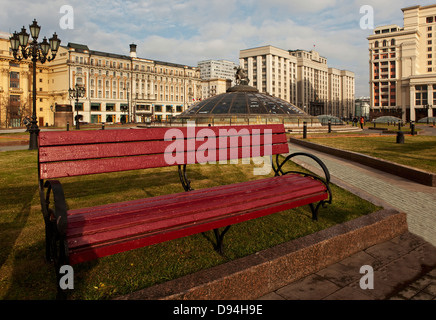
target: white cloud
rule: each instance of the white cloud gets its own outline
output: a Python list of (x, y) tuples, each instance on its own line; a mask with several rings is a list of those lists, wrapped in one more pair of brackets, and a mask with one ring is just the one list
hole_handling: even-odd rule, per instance
[[(328, 59), (329, 66), (350, 70), (356, 73), (356, 95), (367, 94), (368, 82), (368, 60), (367, 37), (372, 30), (361, 30), (359, 26), (361, 15), (359, 10), (362, 5), (371, 5), (374, 9), (374, 26), (395, 23), (402, 25), (402, 15), (401, 8), (413, 5), (407, 0), (353, 0), (247, 0), (243, 1), (225, 0), (152, 0), (136, 1), (70, 0), (68, 4), (63, 0), (47, 1), (16, 0), (3, 3), (0, 13), (0, 31), (12, 32), (30, 24), (35, 17), (42, 27), (41, 34), (49, 37), (56, 30), (64, 45), (71, 41), (88, 45), (91, 49), (128, 55), (130, 43), (135, 42), (138, 46), (138, 55), (142, 57), (183, 64), (194, 65), (199, 61), (205, 59), (226, 59), (238, 62), (239, 50), (270, 44), (283, 49), (301, 49), (312, 50), (315, 43), (315, 50)], [(59, 21), (62, 15), (59, 11), (60, 7), (67, 4), (74, 8), (74, 30), (63, 30), (59, 28)], [(431, 0), (419, 1), (421, 5), (431, 4)]]

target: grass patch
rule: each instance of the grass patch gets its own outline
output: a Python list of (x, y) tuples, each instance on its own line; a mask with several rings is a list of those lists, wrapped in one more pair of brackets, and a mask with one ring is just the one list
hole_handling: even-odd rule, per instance
[[(99, 259), (75, 266), (75, 288), (69, 297), (73, 299), (107, 299), (144, 288), (224, 263), (315, 232), (375, 211), (377, 207), (333, 185), (333, 204), (319, 211), (319, 222), (312, 221), (309, 206), (290, 210), (234, 225), (226, 235), (224, 246), (226, 256), (221, 256), (213, 250), (213, 232), (207, 232)], [(44, 225), (39, 202), (37, 179), (36, 151), (23, 150), (0, 153), (0, 241), (0, 299), (54, 299), (56, 294), (54, 268), (44, 261), (45, 244), (44, 237)], [(61, 179), (70, 209), (183, 191), (175, 167)], [(261, 178), (252, 174), (254, 166), (241, 164), (230, 165), (193, 165), (188, 168), (189, 177), (195, 189)]]
[(436, 136), (418, 136), (405, 136), (405, 144), (396, 144), (396, 136), (383, 136), (361, 137), (342, 137), (339, 139), (324, 139), (318, 138), (308, 139), (312, 142), (344, 150), (356, 152), (416, 168), (430, 172), (436, 173), (436, 163), (434, 159), (436, 158)]

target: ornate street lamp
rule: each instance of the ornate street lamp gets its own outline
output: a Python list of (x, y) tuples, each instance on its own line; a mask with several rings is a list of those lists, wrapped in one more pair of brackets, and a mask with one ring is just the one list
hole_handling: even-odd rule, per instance
[[(29, 147), (30, 150), (37, 149), (38, 145), (37, 138), (40, 130), (37, 124), (36, 115), (36, 62), (38, 61), (42, 64), (47, 61), (51, 61), (55, 59), (61, 41), (57, 37), (55, 32), (48, 42), (45, 36), (42, 42), (38, 43), (37, 39), (39, 35), (41, 27), (37, 23), (36, 19), (34, 19), (33, 23), (29, 26), (31, 35), (33, 40), (29, 43), (29, 35), (24, 26), (19, 33), (14, 32), (12, 37), (10, 37), (11, 48), (13, 53), (14, 59), (19, 61), (21, 60), (30, 58), (33, 63), (33, 108), (31, 124), (29, 131), (30, 132)], [(49, 52), (51, 49), (51, 56), (49, 56)]]
[(79, 110), (78, 105), (79, 98), (84, 97), (86, 91), (84, 87), (77, 84), (76, 84), (74, 89), (71, 88), (67, 91), (69, 91), (69, 95), (71, 99), (75, 99), (75, 103), (74, 105), (77, 113), (76, 118), (76, 130), (80, 130), (79, 114)]

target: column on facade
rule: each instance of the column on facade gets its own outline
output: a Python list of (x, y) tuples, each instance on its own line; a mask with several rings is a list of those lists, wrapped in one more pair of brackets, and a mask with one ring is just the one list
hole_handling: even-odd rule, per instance
[(272, 90), (272, 56), (271, 54), (267, 54), (266, 57), (266, 93), (271, 94)]
[(415, 87), (414, 85), (410, 85), (409, 92), (410, 90), (410, 119), (411, 121), (415, 121), (416, 120), (415, 111)]
[(427, 91), (428, 93), (427, 102), (429, 106), (429, 107), (427, 111), (427, 117), (432, 117), (433, 115), (433, 84), (428, 84)]
[[(248, 83), (251, 85), (252, 85), (254, 80), (253, 69), (253, 59), (252, 57), (248, 57), (247, 62), (247, 70), (245, 70), (247, 73), (248, 78), (250, 82)], [(258, 64), (257, 67), (258, 68), (259, 68)]]

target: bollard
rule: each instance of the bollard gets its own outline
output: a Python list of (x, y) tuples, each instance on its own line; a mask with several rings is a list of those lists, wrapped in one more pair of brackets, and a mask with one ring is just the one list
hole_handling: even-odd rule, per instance
[(400, 144), (404, 144), (404, 133), (402, 131), (398, 131), (397, 134), (396, 139), (396, 143)]
[(69, 122), (67, 121), (66, 131), (69, 131)]
[(401, 123), (402, 122), (398, 121), (398, 130), (401, 131)]
[(102, 129), (100, 130), (104, 130), (105, 128), (105, 123), (102, 123)]
[(328, 133), (331, 133), (331, 120), (329, 120), (328, 123)]
[(307, 137), (307, 123), (305, 122), (303, 122), (303, 139), (306, 139)]
[(412, 136), (415, 135), (415, 123), (412, 121), (410, 125), (411, 130), (411, 134)]

